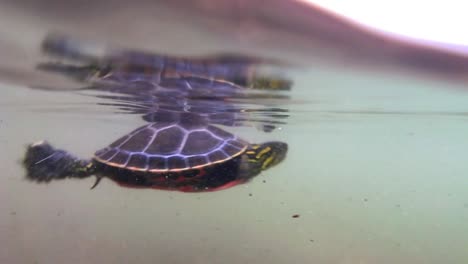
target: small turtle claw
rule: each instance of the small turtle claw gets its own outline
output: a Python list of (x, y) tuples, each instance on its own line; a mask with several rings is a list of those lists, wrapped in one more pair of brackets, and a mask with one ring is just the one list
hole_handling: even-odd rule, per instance
[(92, 187), (90, 188), (91, 190), (95, 188), (100, 182), (102, 178), (101, 176), (96, 176), (96, 180)]

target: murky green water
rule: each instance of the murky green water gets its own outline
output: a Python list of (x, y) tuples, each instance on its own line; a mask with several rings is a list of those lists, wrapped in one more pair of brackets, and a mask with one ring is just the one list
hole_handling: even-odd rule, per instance
[[(468, 93), (454, 84), (358, 71), (351, 71), (340, 68), (326, 70), (311, 67), (288, 73), (295, 83), (289, 97), (274, 106), (289, 109), (287, 123), (270, 133), (264, 133), (253, 127), (226, 128), (254, 143), (272, 139), (289, 143), (288, 157), (282, 164), (263, 173), (246, 184), (222, 191), (207, 193), (187, 193), (123, 188), (106, 178), (95, 190), (89, 190), (95, 179), (55, 181), (49, 184), (37, 184), (26, 180), (20, 163), (28, 143), (44, 139), (83, 158), (144, 123), (140, 116), (117, 112), (115, 107), (104, 105), (110, 101), (78, 91), (43, 91), (0, 80), (0, 144), (1, 148), (0, 207), (0, 263), (317, 263), (466, 263), (468, 259), (468, 166), (466, 160), (468, 145)], [(27, 77), (21, 84), (35, 81), (31, 74)]]
[(156, 260), (166, 263), (283, 263), (292, 261), (299, 263), (463, 263), (466, 259), (468, 204), (465, 152), (468, 148), (466, 108), (464, 101), (468, 99), (468, 94), (453, 90), (437, 89), (435, 84), (367, 76), (355, 76), (311, 71), (297, 76), (293, 97), (308, 103), (290, 105), (291, 119), (282, 129), (266, 135), (247, 128), (237, 130), (251, 141), (269, 138), (282, 139), (290, 144), (290, 153), (284, 163), (254, 179), (251, 183), (220, 192), (196, 194), (122, 188), (107, 179), (95, 190), (88, 190), (94, 179), (62, 181), (40, 186), (25, 180), (19, 162), (24, 153), (26, 144), (44, 138), (85, 158), (99, 148), (142, 123), (138, 116), (113, 113), (112, 107), (95, 105), (99, 99), (66, 92), (48, 92), (2, 84), (1, 114), (2, 172), (1, 185), (2, 237), (7, 241), (0, 254), (4, 263), (97, 262), (103, 263), (136, 261), (150, 264)]

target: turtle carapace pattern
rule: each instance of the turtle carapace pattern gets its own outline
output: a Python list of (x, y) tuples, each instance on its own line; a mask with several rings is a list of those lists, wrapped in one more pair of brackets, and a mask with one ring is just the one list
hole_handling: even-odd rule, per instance
[(97, 177), (96, 185), (102, 177), (107, 177), (126, 187), (139, 187), (192, 192), (214, 191), (228, 188), (248, 181), (261, 172), (281, 162), (285, 158), (288, 148), (287, 143), (276, 141), (259, 144), (252, 144), (216, 126), (194, 122), (160, 122), (145, 125), (120, 138), (108, 146), (96, 152), (93, 158), (86, 160), (80, 159), (63, 150), (56, 149), (44, 140), (40, 142), (29, 145), (23, 163), (27, 172), (27, 178), (39, 182), (48, 182), (56, 179), (73, 178), (85, 178), (93, 175)]

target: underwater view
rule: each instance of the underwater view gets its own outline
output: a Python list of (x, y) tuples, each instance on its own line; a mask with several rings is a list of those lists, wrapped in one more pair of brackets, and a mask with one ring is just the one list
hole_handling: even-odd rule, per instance
[[(73, 1), (66, 5), (51, 0), (42, 2), (0, 1), (0, 126), (1, 165), (0, 202), (0, 263), (412, 263), (468, 263), (468, 84), (466, 74), (468, 55), (371, 31), (319, 8), (297, 1), (270, 1), (270, 5), (240, 1), (137, 1), (130, 7), (124, 1), (98, 0), (92, 8), (81, 8)], [(297, 16), (284, 16), (285, 9)]]

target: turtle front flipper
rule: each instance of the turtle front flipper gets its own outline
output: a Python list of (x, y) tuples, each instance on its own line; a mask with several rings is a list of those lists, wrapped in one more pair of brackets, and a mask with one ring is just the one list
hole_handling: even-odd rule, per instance
[(88, 160), (81, 160), (65, 151), (56, 149), (48, 143), (44, 141), (41, 141), (28, 146), (26, 154), (23, 161), (23, 164), (26, 169), (26, 177), (31, 180), (38, 182), (49, 182), (56, 179), (73, 178), (84, 178), (93, 175), (95, 170), (95, 167), (92, 161)]

